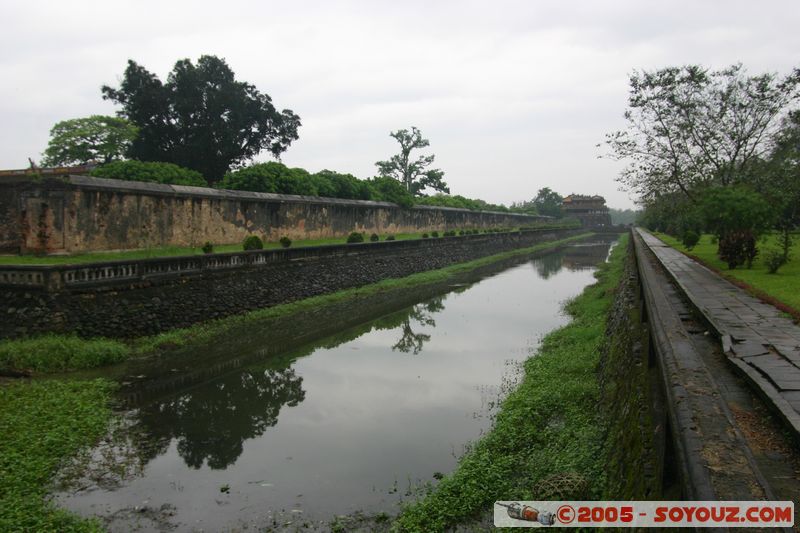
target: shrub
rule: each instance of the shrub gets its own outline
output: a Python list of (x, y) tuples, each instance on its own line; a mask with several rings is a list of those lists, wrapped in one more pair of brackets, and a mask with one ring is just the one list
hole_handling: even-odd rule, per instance
[(206, 241), (203, 245), (201, 249), (202, 249), (203, 253), (208, 254), (213, 253), (213, 245), (210, 241)]
[(429, 237), (428, 233), (423, 233), (422, 236), (423, 240), (424, 239), (430, 238)]
[(283, 248), (287, 248), (291, 246), (292, 242), (291, 239), (286, 236), (284, 236), (279, 239), (280, 244)]
[(362, 233), (356, 232), (352, 232), (347, 238), (346, 242), (349, 243), (363, 243), (364, 241), (364, 234)]
[(384, 239), (387, 241), (393, 241), (395, 240), (395, 236), (393, 235), (389, 235)]
[(263, 249), (263, 242), (261, 238), (256, 235), (250, 235), (244, 239), (243, 244), (243, 248), (245, 251), (252, 250), (258, 250)]
[(769, 274), (776, 274), (780, 267), (784, 265), (787, 261), (787, 259), (782, 250), (771, 248), (765, 251), (763, 260)]
[(432, 231), (431, 233), (431, 237), (436, 238), (440, 237), (438, 231)]
[(733, 269), (743, 264), (750, 268), (754, 259), (758, 253), (756, 246), (756, 239), (752, 232), (746, 230), (727, 233), (724, 237), (720, 238), (718, 248), (718, 255), (721, 260), (727, 263), (729, 269)]
[(371, 234), (370, 239), (371, 242), (377, 242), (381, 239), (380, 238), (376, 233), (372, 233), (374, 234)]
[(699, 242), (700, 236), (696, 231), (690, 229), (684, 232), (681, 239), (684, 245), (688, 250), (692, 250), (697, 244)]
[(463, 230), (461, 230), (457, 233), (461, 236), (465, 235), (466, 231), (462, 229)]
[(447, 230), (449, 231), (445, 231), (443, 234), (444, 237), (449, 237), (457, 235), (455, 230)]
[(91, 170), (90, 175), (96, 177), (125, 180), (191, 186), (208, 187), (208, 183), (199, 172), (170, 163), (158, 162), (146, 162), (133, 160), (115, 161)]

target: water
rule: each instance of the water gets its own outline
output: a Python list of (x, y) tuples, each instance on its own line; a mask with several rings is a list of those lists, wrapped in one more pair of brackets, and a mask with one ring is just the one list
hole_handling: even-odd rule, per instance
[(467, 445), (488, 430), (499, 401), (519, 376), (521, 362), (535, 349), (542, 335), (566, 322), (560, 305), (593, 281), (593, 266), (607, 257), (609, 240), (574, 245), (538, 258), (517, 259), (482, 269), (450, 284), (378, 295), (236, 332), (206, 350), (160, 360), (132, 363), (111, 372), (122, 382), (120, 400), (126, 407), (125, 423), (107, 443), (94, 452), (90, 473), (56, 498), (60, 504), (83, 515), (100, 515), (114, 531), (142, 530), (217, 531), (288, 523), (315, 525), (355, 511), (394, 513), (400, 500), (413, 497), (414, 488), (452, 470)]

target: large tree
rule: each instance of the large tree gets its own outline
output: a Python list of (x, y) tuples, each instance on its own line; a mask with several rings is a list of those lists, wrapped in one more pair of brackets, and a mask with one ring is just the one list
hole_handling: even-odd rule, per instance
[(789, 253), (792, 242), (792, 233), (800, 224), (800, 111), (793, 111), (783, 122), (781, 130), (776, 137), (775, 145), (769, 157), (753, 169), (750, 175), (750, 180), (755, 189), (768, 199), (775, 218), (775, 227), (781, 234), (782, 262), (789, 261)]
[(235, 79), (234, 74), (224, 60), (213, 56), (203, 55), (194, 65), (188, 58), (178, 61), (164, 84), (156, 76), (132, 60), (129, 61), (119, 88), (102, 86), (103, 97), (123, 106), (119, 115), (128, 119), (139, 128), (139, 134), (130, 147), (129, 156), (140, 160), (170, 162), (199, 171), (212, 183), (220, 180), (229, 169), (250, 159), (265, 149), (277, 158), (298, 138), (299, 117), (290, 110), (277, 111), (268, 95), (258, 91), (255, 86)]
[(68, 166), (92, 162), (105, 163), (121, 159), (137, 135), (137, 128), (124, 118), (94, 115), (89, 117), (66, 120), (56, 123), (50, 131), (51, 138), (44, 153), (43, 165), (48, 166)]
[(752, 164), (769, 151), (772, 137), (778, 131), (781, 120), (798, 96), (800, 74), (797, 70), (782, 79), (774, 74), (750, 76), (740, 64), (717, 71), (711, 71), (695, 65), (665, 68), (655, 71), (636, 71), (631, 75), (628, 108), (624, 115), (628, 125), (626, 129), (609, 134), (606, 140), (612, 158), (629, 162), (619, 179), (627, 188), (634, 191), (646, 202), (661, 194), (678, 191), (695, 201), (700, 191), (712, 186), (728, 186), (736, 184)]
[(538, 213), (541, 215), (549, 216), (559, 218), (563, 216), (562, 207), (562, 196), (548, 187), (546, 187), (539, 190), (532, 203)]
[(380, 176), (393, 178), (401, 182), (409, 193), (415, 196), (421, 196), (424, 189), (429, 188), (449, 194), (449, 188), (443, 180), (444, 172), (439, 169), (433, 169), (429, 168), (434, 161), (435, 155), (420, 156), (414, 161), (411, 157), (411, 151), (429, 146), (429, 140), (422, 137), (421, 133), (417, 128), (412, 126), (411, 131), (403, 129), (394, 132), (390, 132), (390, 136), (397, 140), (401, 148), (400, 153), (391, 157), (389, 161), (380, 161), (376, 162)]

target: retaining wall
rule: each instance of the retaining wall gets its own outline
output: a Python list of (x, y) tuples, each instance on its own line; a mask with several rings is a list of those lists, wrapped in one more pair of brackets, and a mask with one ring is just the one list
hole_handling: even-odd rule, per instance
[(379, 281), (388, 278), (397, 278), (509, 250), (576, 235), (583, 230), (573, 229), (561, 230), (544, 229), (515, 232), (401, 241), (296, 248), (74, 265), (0, 267), (0, 317), (0, 337), (15, 337), (44, 332), (76, 332), (83, 336), (129, 337), (155, 333), (199, 322)]
[(546, 218), (526, 215), (421, 206), (405, 209), (391, 203), (273, 194), (115, 180), (72, 175), (61, 178), (0, 177), (0, 253), (76, 253), (89, 251), (131, 249), (166, 246), (200, 246), (207, 241), (216, 244), (240, 243), (248, 235), (255, 234), (273, 242), (284, 236), (294, 239), (341, 237), (353, 231), (384, 234), (470, 228), (519, 227), (533, 224)]

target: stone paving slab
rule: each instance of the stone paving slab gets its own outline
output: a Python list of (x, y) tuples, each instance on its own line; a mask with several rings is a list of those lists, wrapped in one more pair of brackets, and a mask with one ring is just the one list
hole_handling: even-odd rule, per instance
[(778, 309), (755, 298), (697, 262), (642, 229), (637, 229), (641, 238), (670, 274), (692, 303), (705, 317), (722, 339), (724, 351), (729, 358), (779, 411), (798, 436), (800, 436), (800, 327), (784, 316)]

